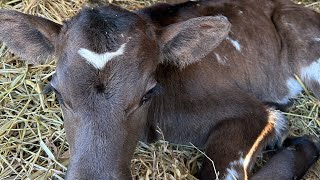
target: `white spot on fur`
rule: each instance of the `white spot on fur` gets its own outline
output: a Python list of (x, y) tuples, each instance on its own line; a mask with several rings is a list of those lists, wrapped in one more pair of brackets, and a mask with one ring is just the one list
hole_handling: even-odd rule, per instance
[(292, 98), (293, 98), (299, 94), (299, 93), (303, 91), (303, 89), (300, 84), (297, 80), (293, 78), (289, 78), (286, 83), (287, 85), (288, 90), (289, 92), (284, 98), (277, 102), (280, 104), (285, 104), (289, 103), (289, 99)]
[[(229, 165), (232, 166), (242, 166), (243, 164), (243, 162), (244, 160), (242, 156), (244, 156), (242, 155), (241, 156), (239, 159), (239, 160), (232, 161)], [(244, 154), (242, 153), (240, 154)]]
[(288, 121), (285, 116), (281, 111), (270, 108), (269, 110), (268, 108), (269, 114), (269, 118), (275, 119), (274, 120), (274, 125), (276, 136), (277, 137), (275, 137), (278, 142), (282, 144), (283, 140), (285, 139), (287, 135), (288, 129), (289, 126)]
[(314, 40), (320, 42), (320, 38), (314, 38)]
[(107, 52), (102, 54), (98, 54), (87, 49), (83, 48), (82, 48), (78, 51), (79, 55), (83, 57), (86, 61), (87, 63), (92, 65), (96, 68), (101, 70), (102, 69), (105, 67), (106, 63), (113, 59), (115, 57), (122, 55), (124, 52), (125, 47), (126, 43), (123, 43), (118, 50), (114, 52)]
[(297, 80), (293, 78), (289, 78), (287, 81), (287, 86), (289, 90), (289, 95), (288, 93), (289, 98), (290, 98), (294, 97), (300, 93), (303, 89), (300, 84)]
[(257, 151), (263, 144), (268, 136), (273, 134), (274, 132), (275, 137), (273, 138), (278, 138), (278, 137), (282, 139), (287, 132), (287, 122), (286, 122), (284, 117), (280, 112), (273, 109), (269, 109), (268, 118), (268, 122), (263, 129), (246, 155), (243, 163), (244, 175), (244, 179), (248, 180), (248, 173), (247, 171), (252, 168), (252, 159), (255, 154)]
[(320, 57), (319, 59), (312, 63), (308, 66), (301, 69), (301, 76), (302, 80), (310, 80), (315, 81), (319, 83), (320, 83)]
[(244, 160), (242, 156), (243, 153), (238, 153), (241, 154), (241, 158), (240, 156), (239, 160), (236, 160), (229, 163), (229, 168), (226, 169), (227, 175), (226, 173), (225, 180), (235, 180), (239, 179), (239, 175), (237, 171), (235, 169), (236, 165), (237, 166), (242, 168), (238, 168), (241, 169), (243, 168), (243, 164)]
[(227, 174), (225, 178), (225, 180), (238, 180), (239, 179), (239, 175), (237, 171), (235, 169), (231, 168), (232, 169), (227, 168)]
[(237, 51), (241, 52), (241, 47), (238, 41), (232, 39), (231, 37), (227, 36), (226, 39), (235, 47)]
[(223, 59), (221, 58), (219, 54), (215, 53), (214, 53), (217, 59), (217, 60), (220, 64), (225, 65), (226, 64), (226, 60), (227, 60), (225, 56), (224, 57)]

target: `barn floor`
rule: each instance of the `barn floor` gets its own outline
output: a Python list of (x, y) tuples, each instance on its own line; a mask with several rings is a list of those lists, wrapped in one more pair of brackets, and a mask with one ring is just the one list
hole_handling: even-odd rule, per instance
[[(69, 153), (64, 131), (62, 116), (55, 95), (42, 95), (42, 89), (54, 72), (55, 65), (54, 61), (47, 65), (33, 66), (28, 66), (17, 57), (12, 55), (4, 45), (0, 43), (0, 179), (63, 179), (67, 169)], [(190, 144), (189, 146), (171, 144), (165, 141), (165, 136), (164, 140), (151, 144), (140, 143), (137, 148), (132, 161), (132, 174), (135, 179), (197, 179), (192, 175), (197, 172), (200, 166), (200, 160), (204, 158), (202, 152)], [(59, 23), (75, 14), (89, 0), (0, 0), (0, 8), (15, 9), (27, 13), (41, 15)], [(291, 123), (291, 135), (297, 136), (308, 134), (320, 137), (320, 120), (319, 115), (320, 103), (307, 91), (295, 100), (294, 107), (286, 114)], [(108, 0), (107, 2), (115, 3), (131, 10), (153, 5), (158, 0)], [(304, 179), (320, 179), (320, 160), (310, 170)], [(320, 0), (296, 0), (295, 1), (320, 12)], [(266, 162), (261, 157), (256, 164), (257, 168)]]

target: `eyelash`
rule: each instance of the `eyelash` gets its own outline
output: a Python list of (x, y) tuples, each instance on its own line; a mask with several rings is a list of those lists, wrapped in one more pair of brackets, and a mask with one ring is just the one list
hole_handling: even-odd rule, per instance
[(141, 105), (145, 104), (147, 102), (153, 97), (159, 94), (160, 94), (161, 90), (160, 86), (157, 84), (157, 85), (148, 91), (142, 98), (140, 104)]

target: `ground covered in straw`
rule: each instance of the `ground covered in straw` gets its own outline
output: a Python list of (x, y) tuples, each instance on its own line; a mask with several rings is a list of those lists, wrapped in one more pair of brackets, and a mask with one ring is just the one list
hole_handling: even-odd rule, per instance
[[(12, 55), (4, 45), (0, 43), (0, 179), (63, 179), (67, 168), (69, 153), (64, 131), (62, 116), (55, 94), (45, 95), (41, 93), (44, 86), (48, 81), (54, 72), (55, 65), (54, 61), (47, 65), (33, 66), (28, 66), (17, 57)], [(192, 175), (196, 173), (200, 166), (200, 161), (203, 156), (201, 152), (191, 145), (187, 146), (170, 144), (163, 140), (150, 145), (142, 143), (139, 144), (132, 160), (132, 174), (135, 179), (197, 179)], [(26, 13), (38, 15), (46, 17), (59, 23), (75, 14), (89, 0), (0, 0), (0, 7), (2, 8), (18, 10)], [(320, 128), (319, 110), (320, 104), (308, 91), (297, 98), (294, 106), (287, 115), (292, 125), (291, 134), (297, 136), (305, 134), (309, 134), (320, 137)], [(116, 0), (118, 1), (108, 0), (129, 9), (136, 9), (153, 4), (158, 0)], [(309, 173), (306, 179), (320, 179), (320, 161)], [(311, 8), (320, 9), (320, 2), (316, 0), (298, 1)], [(258, 161), (257, 166), (264, 163), (263, 159)]]

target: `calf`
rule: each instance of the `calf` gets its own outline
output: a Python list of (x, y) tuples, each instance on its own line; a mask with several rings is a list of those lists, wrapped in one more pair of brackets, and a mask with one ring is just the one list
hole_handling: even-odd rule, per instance
[[(315, 12), (285, 0), (232, 1), (226, 0), (210, 1), (190, 2), (174, 5), (162, 4), (132, 12), (113, 5), (85, 8), (70, 20), (61, 25), (42, 18), (7, 10), (0, 10), (0, 39), (8, 45), (13, 51), (32, 64), (45, 63), (50, 56), (58, 57), (56, 72), (52, 79), (50, 87), (57, 93), (64, 116), (64, 123), (71, 152), (70, 162), (67, 175), (67, 179), (130, 179), (129, 163), (138, 140), (154, 141), (159, 138), (155, 130), (157, 125), (161, 128), (167, 140), (176, 143), (192, 143), (205, 149), (206, 154), (213, 160), (221, 176), (216, 178), (235, 179), (288, 179), (300, 178), (319, 155), (319, 143), (311, 138), (306, 137), (287, 140), (284, 146), (261, 171), (252, 175), (251, 170), (257, 155), (267, 145), (277, 143), (281, 144), (287, 133), (288, 123), (282, 113), (265, 104), (286, 105), (290, 99), (303, 89), (293, 76), (298, 75), (319, 99), (320, 15)], [(200, 175), (203, 180), (216, 177), (209, 160), (205, 160)]]

